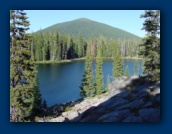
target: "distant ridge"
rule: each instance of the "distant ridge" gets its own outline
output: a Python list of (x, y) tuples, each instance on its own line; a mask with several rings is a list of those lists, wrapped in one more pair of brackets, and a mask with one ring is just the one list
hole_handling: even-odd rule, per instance
[(53, 25), (41, 30), (43, 33), (48, 32), (53, 32), (57, 30), (58, 29), (61, 34), (68, 34), (71, 36), (78, 37), (79, 33), (84, 39), (88, 39), (93, 36), (97, 38), (101, 36), (105, 37), (109, 39), (116, 39), (137, 40), (141, 39), (140, 37), (128, 32), (102, 23), (87, 19), (88, 18), (81, 18), (71, 21), (60, 23)]

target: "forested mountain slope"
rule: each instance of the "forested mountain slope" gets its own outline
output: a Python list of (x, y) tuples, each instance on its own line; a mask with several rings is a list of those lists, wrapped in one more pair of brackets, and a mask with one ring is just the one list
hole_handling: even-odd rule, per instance
[(124, 40), (124, 39), (128, 40), (139, 39), (141, 38), (133, 34), (117, 28), (101, 23), (84, 18), (79, 18), (81, 19), (78, 19), (71, 21), (60, 23), (53, 25), (42, 30), (41, 30), (43, 33), (48, 32), (54, 32), (58, 29), (61, 34), (68, 34), (71, 36), (78, 37), (78, 35), (80, 35), (85, 39), (90, 39), (91, 36), (98, 38), (101, 36), (103, 36), (110, 39), (120, 39)]

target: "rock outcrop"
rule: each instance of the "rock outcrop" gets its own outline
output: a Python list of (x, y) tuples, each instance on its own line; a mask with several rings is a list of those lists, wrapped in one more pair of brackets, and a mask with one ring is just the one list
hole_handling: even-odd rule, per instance
[(109, 86), (110, 92), (103, 95), (88, 99), (85, 99), (81, 102), (72, 107), (71, 111), (63, 112), (59, 117), (48, 120), (51, 122), (156, 122), (160, 121), (160, 82), (151, 87), (151, 89), (146, 86), (148, 85), (144, 84), (139, 85), (137, 84), (132, 84), (134, 83), (138, 80), (138, 76), (134, 76), (129, 78), (125, 77), (122, 77), (117, 80), (112, 82)]

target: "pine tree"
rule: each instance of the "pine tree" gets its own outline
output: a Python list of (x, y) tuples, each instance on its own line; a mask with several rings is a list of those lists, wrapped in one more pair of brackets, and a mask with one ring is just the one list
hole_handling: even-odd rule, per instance
[(45, 99), (43, 102), (43, 108), (46, 109), (47, 109), (47, 103)]
[[(45, 52), (45, 60), (50, 60), (50, 53), (49, 40), (50, 36), (49, 38), (49, 33), (47, 31), (44, 35), (44, 44), (45, 50), (44, 48)], [(36, 44), (35, 43), (35, 45), (36, 45)]]
[(103, 78), (102, 65), (103, 63), (101, 55), (103, 55), (101, 53), (101, 49), (99, 48), (97, 53), (96, 62), (96, 93), (97, 95), (101, 94), (104, 90)]
[(152, 80), (156, 80), (160, 78), (160, 39), (158, 36), (160, 33), (160, 11), (158, 10), (146, 10), (144, 14), (141, 15), (141, 18), (145, 18), (146, 19), (143, 25), (142, 31), (143, 30), (145, 30), (147, 33), (146, 37), (143, 40), (143, 44), (140, 46), (144, 46), (143, 47), (142, 51), (140, 51), (140, 55), (144, 55), (143, 56), (145, 60), (144, 67), (144, 73), (146, 73), (147, 74), (149, 79)]
[(67, 35), (62, 35), (60, 39), (60, 43), (61, 53), (61, 60), (63, 60), (67, 59), (67, 43), (68, 43), (67, 39)]
[(55, 61), (55, 60), (59, 61), (61, 59), (61, 55), (62, 51), (61, 48), (62, 50), (60, 42), (60, 35), (58, 31), (58, 29), (56, 32), (49, 34), (49, 48), (50, 56), (50, 60)]
[(43, 33), (40, 32), (39, 35), (40, 33), (39, 37), (40, 45), (41, 56), (41, 60), (43, 60), (43, 62), (46, 58), (46, 48), (44, 40), (44, 36)]
[(108, 86), (110, 83), (110, 78), (108, 73), (106, 84), (106, 92), (110, 91), (109, 90)]
[(60, 35), (58, 31), (56, 31), (56, 60), (59, 61), (61, 60), (61, 52), (60, 39)]
[(78, 47), (78, 56), (81, 57), (82, 57), (84, 52), (83, 51), (84, 43), (83, 39), (81, 35), (79, 35), (77, 43)]
[(11, 121), (22, 121), (25, 119), (29, 118), (34, 115), (35, 111), (33, 110), (39, 109), (41, 100), (41, 96), (38, 87), (38, 83), (36, 75), (37, 74), (36, 67), (32, 59), (30, 49), (31, 42), (30, 41), (30, 35), (25, 33), (29, 28), (29, 22), (27, 19), (26, 13), (22, 10), (11, 10), (10, 13), (10, 107)]
[(75, 53), (74, 50), (74, 43), (72, 38), (70, 38), (70, 42), (68, 51), (67, 52), (67, 59), (70, 59), (74, 58)]
[(125, 69), (125, 76), (129, 77), (130, 76), (129, 73), (128, 64)]
[(50, 50), (50, 60), (53, 61), (55, 60), (55, 53), (56, 47), (55, 49), (56, 45), (56, 38), (54, 33), (51, 33), (49, 41), (50, 42), (49, 46)]
[(34, 99), (33, 97), (34, 100), (32, 112), (31, 118), (33, 119), (34, 117), (35, 116), (39, 114), (41, 110), (41, 107), (42, 103), (41, 105), (42, 99), (41, 94), (39, 88), (39, 82), (37, 77), (35, 73), (35, 77), (33, 79), (33, 83), (34, 89), (33, 87), (34, 90), (33, 91)]
[(37, 47), (37, 53), (38, 57), (37, 57), (39, 61), (41, 61), (45, 59), (45, 53), (44, 42), (44, 38), (42, 33), (40, 31), (37, 36), (37, 43), (36, 41)]
[(92, 67), (92, 59), (89, 51), (87, 48), (86, 63), (85, 62), (86, 67), (83, 75), (82, 83), (80, 87), (80, 95), (83, 97), (92, 97), (96, 95), (95, 83), (93, 78)]
[(115, 52), (114, 50), (113, 63), (113, 74), (114, 78), (118, 78), (122, 76), (123, 74), (123, 62), (121, 56), (121, 51), (120, 46), (116, 46), (115, 50), (114, 48)]
[(34, 56), (36, 61), (42, 61), (43, 57), (43, 49), (42, 48), (44, 44), (43, 43), (43, 37), (41, 32), (37, 34), (34, 36), (34, 50), (35, 56)]

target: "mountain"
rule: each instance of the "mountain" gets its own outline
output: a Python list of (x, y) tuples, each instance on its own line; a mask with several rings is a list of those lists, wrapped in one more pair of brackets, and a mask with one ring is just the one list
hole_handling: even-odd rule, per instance
[(88, 39), (92, 36), (97, 37), (103, 36), (110, 39), (137, 39), (139, 40), (141, 38), (133, 34), (128, 32), (102, 23), (87, 19), (88, 18), (81, 18), (79, 19), (78, 19), (71, 21), (60, 23), (53, 25), (42, 30), (41, 30), (43, 33), (48, 32), (52, 32), (57, 30), (58, 29), (61, 34), (70, 34), (68, 35), (78, 37), (79, 33), (82, 37), (83, 35), (83, 38)]

